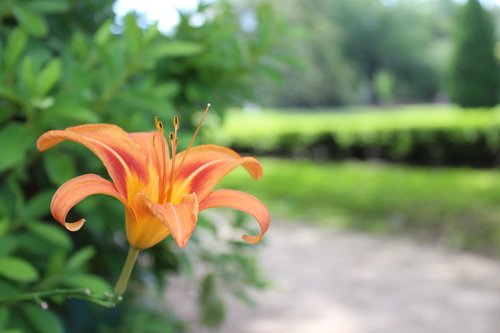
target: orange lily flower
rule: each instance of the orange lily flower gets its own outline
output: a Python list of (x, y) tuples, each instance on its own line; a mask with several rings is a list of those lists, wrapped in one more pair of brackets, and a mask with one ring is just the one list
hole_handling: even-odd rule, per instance
[(66, 221), (67, 213), (80, 201), (93, 194), (105, 194), (116, 198), (124, 205), (126, 216), (126, 235), (131, 247), (137, 251), (151, 247), (171, 235), (180, 247), (184, 247), (190, 238), (196, 225), (199, 212), (212, 207), (227, 207), (242, 211), (254, 217), (260, 225), (260, 235), (244, 235), (243, 239), (249, 243), (257, 243), (269, 227), (270, 217), (266, 208), (258, 199), (244, 192), (227, 189), (213, 190), (217, 183), (230, 171), (241, 165), (256, 179), (262, 176), (261, 164), (254, 157), (242, 157), (232, 150), (221, 146), (211, 145), (191, 146), (208, 110), (208, 105), (202, 119), (186, 150), (177, 153), (177, 133), (179, 126), (178, 118), (174, 117), (174, 130), (168, 137), (168, 143), (163, 134), (163, 124), (156, 118), (156, 131), (128, 133), (119, 127), (111, 124), (90, 124), (49, 131), (40, 136), (37, 142), (38, 150), (44, 151), (66, 140), (82, 144), (94, 153), (103, 163), (109, 174), (111, 182), (95, 174), (87, 174), (68, 180), (54, 194), (50, 208), (53, 217), (70, 231), (78, 231), (86, 220)]

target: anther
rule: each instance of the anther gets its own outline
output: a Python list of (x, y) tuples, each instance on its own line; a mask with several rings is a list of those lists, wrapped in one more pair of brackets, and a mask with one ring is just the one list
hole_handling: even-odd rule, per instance
[(174, 142), (175, 137), (174, 134), (175, 133), (170, 132), (169, 135), (169, 140), (170, 142)]
[(158, 119), (158, 116), (155, 116), (155, 125), (157, 129), (157, 130), (162, 131), (163, 131), (163, 126), (162, 122)]
[(176, 116), (174, 116), (173, 121), (174, 129), (177, 130), (178, 130), (179, 126), (179, 118)]

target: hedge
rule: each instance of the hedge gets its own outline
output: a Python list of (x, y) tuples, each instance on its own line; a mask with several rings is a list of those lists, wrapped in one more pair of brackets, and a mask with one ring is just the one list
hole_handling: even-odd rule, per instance
[(274, 155), (292, 157), (308, 157), (318, 159), (338, 160), (343, 159), (379, 159), (387, 161), (423, 165), (440, 165), (486, 167), (497, 166), (500, 162), (500, 124), (493, 124), (488, 126), (421, 128), (398, 128), (373, 131), (322, 131), (315, 134), (308, 134), (290, 131), (277, 134), (273, 139), (260, 140), (230, 140), (229, 144), (238, 151), (263, 155)]

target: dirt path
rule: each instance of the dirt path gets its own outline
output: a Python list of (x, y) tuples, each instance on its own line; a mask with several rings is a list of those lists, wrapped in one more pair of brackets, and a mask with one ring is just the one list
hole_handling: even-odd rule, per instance
[[(500, 263), (474, 255), (457, 253), (438, 247), (420, 244), (407, 240), (381, 237), (352, 232), (324, 230), (302, 225), (274, 222), (266, 243), (259, 251), (263, 268), (267, 276), (275, 282), (274, 287), (266, 291), (254, 294), (258, 305), (254, 310), (234, 301), (230, 302), (227, 323), (217, 332), (226, 333), (438, 333), (491, 333), (500, 332)], [(176, 298), (184, 293), (180, 287), (172, 296)], [(190, 316), (189, 311), (180, 310), (182, 316)], [(192, 332), (201, 333), (203, 329), (197, 328)]]

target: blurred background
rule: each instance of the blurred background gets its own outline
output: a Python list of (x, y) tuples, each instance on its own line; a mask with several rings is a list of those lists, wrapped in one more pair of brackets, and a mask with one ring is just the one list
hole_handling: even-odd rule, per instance
[(70, 213), (89, 221), (79, 233), (69, 233), (54, 222), (49, 212), (50, 199), (58, 186), (75, 175), (104, 171), (98, 160), (87, 151), (69, 143), (40, 155), (33, 143), (42, 132), (84, 123), (112, 122), (129, 131), (150, 131), (156, 114), (166, 123), (175, 115), (181, 116), (180, 145), (187, 143), (206, 103), (213, 105), (197, 142), (227, 145), (241, 153), (259, 156), (266, 174), (256, 183), (243, 171), (236, 171), (220, 185), (252, 192), (269, 207), (274, 221), (262, 244), (250, 247), (238, 239), (245, 230), (254, 231), (255, 222), (243, 215), (219, 210), (202, 216), (190, 244), (181, 251), (170, 238), (141, 254), (124, 301), (113, 310), (73, 298), (52, 297), (46, 310), (35, 302), (0, 306), (0, 332), (242, 332), (338, 332), (357, 333), (392, 332), (495, 332), (500, 326), (500, 173), (500, 3), (496, 0), (275, 0), (150, 1), (116, 0), (2, 0), (0, 8), (0, 299), (21, 293), (68, 287), (85, 287), (97, 293), (112, 289), (128, 250), (123, 231), (124, 214), (117, 200), (90, 197)]

